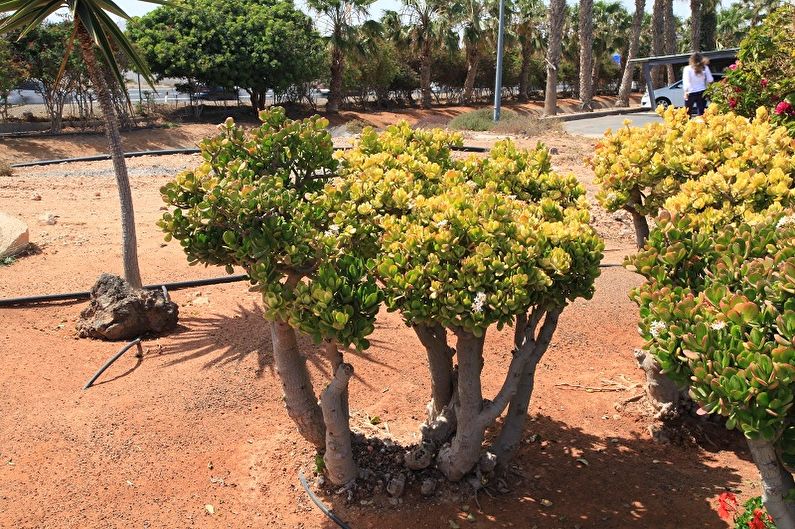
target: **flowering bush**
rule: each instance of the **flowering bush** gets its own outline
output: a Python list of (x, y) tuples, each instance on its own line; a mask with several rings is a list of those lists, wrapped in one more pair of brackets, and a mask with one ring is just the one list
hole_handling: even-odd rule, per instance
[(718, 513), (721, 518), (727, 520), (732, 520), (734, 523), (734, 529), (777, 529), (771, 516), (765, 512), (761, 497), (754, 497), (747, 500), (743, 505), (741, 511), (734, 493), (724, 492), (719, 496), (718, 503)]
[(736, 217), (753, 223), (792, 204), (795, 197), (795, 143), (784, 128), (774, 125), (764, 107), (758, 110), (751, 120), (733, 113), (723, 114), (710, 107), (701, 120), (690, 120), (685, 109), (669, 108), (661, 113), (663, 123), (653, 123), (641, 128), (625, 126), (615, 132), (608, 131), (598, 146), (591, 162), (600, 189), (596, 198), (609, 212), (624, 208), (635, 216), (639, 249), (648, 234), (646, 216), (655, 216), (662, 208), (682, 216), (689, 216), (695, 224), (713, 226), (733, 221)]
[(723, 111), (732, 111), (748, 117), (754, 116), (758, 107), (765, 107), (771, 112), (773, 121), (784, 126), (795, 136), (795, 6), (788, 4), (768, 16), (763, 24), (751, 29), (748, 35), (741, 43), (737, 63), (729, 68), (721, 82), (715, 83), (709, 88), (708, 97)]
[(795, 493), (795, 484), (789, 471), (795, 454), (794, 409), (795, 387), (795, 214), (773, 216), (752, 226), (748, 224), (730, 225), (714, 230), (698, 226), (691, 217), (673, 217), (663, 213), (645, 249), (627, 260), (647, 281), (630, 294), (640, 307), (640, 332), (646, 340), (644, 348), (654, 356), (667, 374), (681, 383), (689, 385), (691, 397), (707, 412), (725, 415), (727, 428), (740, 430), (746, 437), (753, 456), (765, 483), (765, 504), (772, 517), (785, 528), (795, 521), (795, 509), (787, 502)]

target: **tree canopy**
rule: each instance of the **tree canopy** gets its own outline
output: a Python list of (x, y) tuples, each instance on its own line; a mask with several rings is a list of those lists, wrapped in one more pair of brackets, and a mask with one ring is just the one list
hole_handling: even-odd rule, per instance
[(142, 52), (153, 72), (160, 77), (178, 77), (187, 78), (210, 86), (237, 87), (244, 89), (250, 94), (254, 108), (264, 108), (264, 95), (270, 89), (279, 90), (316, 79), (323, 65), (323, 42), (313, 27), (312, 20), (294, 7), (291, 1), (267, 0), (186, 0), (179, 5), (163, 6), (131, 22), (128, 30), (131, 37)]

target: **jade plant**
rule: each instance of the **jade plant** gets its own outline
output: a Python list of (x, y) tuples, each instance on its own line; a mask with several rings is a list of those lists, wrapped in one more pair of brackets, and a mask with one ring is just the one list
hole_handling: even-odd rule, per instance
[(795, 465), (795, 410), (793, 406), (795, 387), (795, 218), (791, 211), (787, 214), (776, 214), (755, 224), (735, 223), (715, 229), (700, 227), (690, 217), (663, 215), (652, 232), (645, 250), (630, 258), (629, 263), (647, 280), (631, 294), (640, 307), (640, 331), (646, 342), (645, 349), (656, 358), (666, 374), (689, 388), (690, 395), (706, 413), (723, 415), (727, 429), (738, 429), (745, 437), (762, 479), (764, 505), (779, 529), (795, 528), (795, 482), (791, 473)]
[[(337, 168), (327, 121), (318, 117), (300, 121), (289, 120), (280, 107), (259, 113), (263, 124), (247, 133), (230, 119), (220, 126), (219, 134), (200, 143), (203, 162), (197, 168), (182, 173), (160, 190), (170, 209), (159, 223), (167, 236), (179, 240), (191, 264), (222, 265), (231, 273), (233, 266), (243, 267), (249, 276), (254, 289), (262, 293), (265, 314), (271, 325), (275, 366), (282, 385), (286, 408), (302, 436), (325, 454), (325, 466), (333, 483), (347, 483), (356, 477), (357, 469), (353, 460), (347, 410), (347, 388), (353, 366), (344, 362), (340, 348), (351, 346), (366, 350), (382, 296), (370, 271), (374, 263), (358, 252), (346, 235), (351, 224), (327, 209), (330, 203), (321, 196)], [(332, 380), (318, 401), (296, 339), (297, 329), (323, 344), (332, 369)]]
[(591, 163), (600, 189), (596, 199), (610, 212), (625, 209), (633, 216), (638, 249), (642, 248), (649, 232), (648, 220), (657, 216), (663, 210), (693, 217), (697, 223), (714, 226), (740, 219), (755, 221), (795, 203), (795, 146), (786, 129), (773, 123), (767, 110), (761, 107), (752, 119), (731, 113), (721, 114), (716, 107), (710, 107), (701, 120), (691, 120), (684, 109), (669, 108), (659, 112), (664, 121), (640, 127), (625, 126), (614, 132), (608, 131), (597, 147)]

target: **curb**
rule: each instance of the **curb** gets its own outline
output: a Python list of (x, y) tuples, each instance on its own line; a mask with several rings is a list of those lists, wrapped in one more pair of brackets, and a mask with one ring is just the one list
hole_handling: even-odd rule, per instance
[(564, 122), (608, 116), (609, 116), (652, 111), (654, 110), (642, 107), (620, 107), (618, 108), (597, 110), (590, 112), (582, 112), (567, 114), (563, 114), (552, 116), (544, 116), (538, 119), (545, 120), (556, 120)]

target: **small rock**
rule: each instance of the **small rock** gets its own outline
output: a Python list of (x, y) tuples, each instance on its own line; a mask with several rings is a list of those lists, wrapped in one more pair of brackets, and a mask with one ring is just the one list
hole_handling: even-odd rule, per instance
[(433, 445), (430, 443), (424, 442), (406, 453), (404, 458), (405, 464), (410, 470), (421, 470), (430, 466), (433, 458)]
[(400, 473), (389, 481), (386, 488), (387, 492), (394, 498), (400, 497), (403, 493), (405, 489), (406, 478), (404, 474)]
[(30, 199), (33, 201), (40, 201), (42, 200), (42, 196), (41, 195), (37, 193), (33, 193)]
[(94, 196), (97, 197), (101, 197), (101, 193), (99, 192), (95, 192)]
[(476, 520), (475, 516), (471, 513), (469, 513), (466, 518), (467, 521), (471, 523), (474, 523)]
[(207, 468), (210, 470), (212, 470), (214, 467), (213, 463), (210, 461), (209, 463), (208, 461)]
[(0, 259), (17, 255), (25, 250), (29, 244), (29, 233), (28, 226), (16, 217), (0, 212)]
[(210, 305), (210, 301), (208, 297), (202, 296), (197, 296), (192, 300), (192, 304), (196, 306), (206, 305)]
[(395, 506), (399, 505), (398, 498), (389, 498), (389, 501), (390, 505)]
[(541, 449), (544, 450), (549, 446), (549, 442), (547, 441), (542, 441), (540, 444)]
[(53, 225), (57, 224), (58, 216), (50, 212), (46, 212), (39, 217), (39, 223), (43, 225)]
[(492, 472), (496, 468), (497, 462), (497, 457), (493, 452), (486, 451), (480, 458), (479, 466), (481, 471), (485, 473)]
[(552, 155), (555, 155), (559, 154), (559, 150), (557, 148), (553, 147), (549, 149), (549, 153)]
[(424, 496), (431, 496), (435, 492), (436, 486), (436, 481), (431, 478), (427, 478), (422, 481), (421, 488), (421, 494)]
[(460, 525), (453, 520), (449, 518), (448, 523), (450, 528), (453, 529), (460, 529)]
[(211, 515), (215, 513), (215, 509), (213, 505), (211, 504), (206, 504), (205, 507), (206, 512)]
[(540, 502), (541, 505), (545, 507), (551, 507), (553, 504), (553, 502), (547, 499), (541, 499)]

